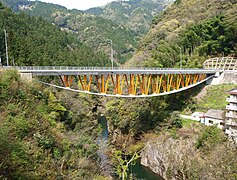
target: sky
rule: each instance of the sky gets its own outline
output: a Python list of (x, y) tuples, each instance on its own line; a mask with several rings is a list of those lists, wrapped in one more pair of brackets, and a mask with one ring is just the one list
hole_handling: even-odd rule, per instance
[(41, 0), (39, 1), (53, 3), (53, 4), (57, 4), (67, 7), (68, 9), (72, 9), (76, 8), (74, 9), (84, 10), (94, 7), (102, 6), (110, 2), (114, 1), (116, 0)]

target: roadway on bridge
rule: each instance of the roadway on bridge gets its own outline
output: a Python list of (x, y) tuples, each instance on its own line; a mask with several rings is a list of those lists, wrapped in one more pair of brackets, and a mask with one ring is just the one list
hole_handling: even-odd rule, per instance
[(82, 75), (87, 74), (85, 75), (92, 74), (90, 75), (111, 74), (214, 74), (217, 72), (222, 72), (222, 70), (216, 69), (206, 70), (208, 69), (187, 69), (167, 68), (131, 68), (127, 69), (121, 68), (116, 68), (94, 67), (69, 67), (71, 66), (66, 67), (54, 66), (50, 67), (36, 66), (28, 67), (30, 66), (22, 67), (16, 66), (13, 68), (16, 68), (19, 72), (24, 73), (32, 73), (32, 74), (37, 76), (52, 75)]

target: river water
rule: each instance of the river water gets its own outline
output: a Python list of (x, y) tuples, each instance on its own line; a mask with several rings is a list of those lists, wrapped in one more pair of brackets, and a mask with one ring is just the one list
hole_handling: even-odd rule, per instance
[[(129, 173), (133, 173), (131, 174), (135, 175), (136, 179), (143, 180), (163, 180), (163, 178), (157, 174), (153, 172), (148, 168), (140, 164), (140, 160), (138, 160), (136, 164), (134, 166), (130, 166), (129, 171)], [(107, 121), (105, 117), (103, 116), (102, 115), (99, 119), (99, 124), (101, 125), (102, 129), (102, 138), (104, 141), (108, 139), (108, 130)], [(101, 159), (107, 158), (107, 156), (106, 155), (102, 153), (98, 153), (98, 154)], [(99, 144), (100, 146), (100, 143)]]

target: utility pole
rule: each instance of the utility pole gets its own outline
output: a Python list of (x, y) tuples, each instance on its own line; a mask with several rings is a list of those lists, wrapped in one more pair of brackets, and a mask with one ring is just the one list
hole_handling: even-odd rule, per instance
[(179, 46), (180, 52), (180, 69), (182, 69), (182, 55), (181, 48)]
[(113, 44), (111, 39), (108, 39), (109, 42), (110, 40), (111, 46), (111, 57), (112, 69), (113, 71)]
[(2, 30), (4, 30), (5, 38), (6, 54), (7, 66), (9, 66), (8, 56), (8, 52), (7, 39), (7, 33), (5, 29)]

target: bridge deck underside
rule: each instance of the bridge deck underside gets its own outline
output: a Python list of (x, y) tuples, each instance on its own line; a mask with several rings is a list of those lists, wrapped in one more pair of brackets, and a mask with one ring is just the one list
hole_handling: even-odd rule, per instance
[(59, 76), (62, 83), (64, 87), (76, 90), (87, 92), (102, 94), (106, 95), (107, 94), (113, 95), (134, 96), (144, 95), (159, 94), (179, 90), (179, 89), (188, 87), (202, 81), (206, 78), (206, 74), (108, 74), (92, 75), (94, 74), (89, 75), (83, 74), (85, 75), (79, 75), (75, 76), (71, 75), (63, 75)]

